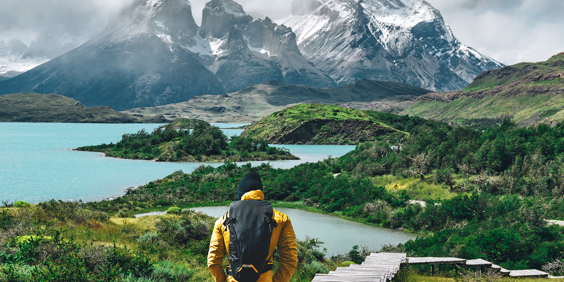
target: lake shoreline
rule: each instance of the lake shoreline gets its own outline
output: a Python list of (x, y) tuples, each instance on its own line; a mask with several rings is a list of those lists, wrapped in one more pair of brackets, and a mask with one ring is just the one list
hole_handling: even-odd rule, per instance
[[(291, 219), (296, 235), (299, 240), (307, 240), (307, 238), (315, 238), (324, 243), (323, 247), (328, 249), (327, 254), (343, 254), (351, 250), (354, 245), (366, 247), (373, 251), (378, 251), (384, 246), (388, 244), (396, 245), (405, 243), (410, 240), (414, 240), (421, 235), (403, 231), (351, 220), (335, 214), (330, 214), (322, 212), (314, 212), (298, 208), (294, 208), (280, 207), (279, 202), (274, 202), (273, 208), (285, 214)], [(219, 206), (195, 207), (189, 209), (195, 212), (199, 212), (217, 219), (222, 216), (228, 211), (229, 207), (224, 205)], [(136, 215), (136, 220), (156, 220), (162, 216), (172, 216), (164, 211)], [(145, 217), (154, 218), (152, 219), (140, 219)], [(345, 242), (341, 239), (348, 238)], [(180, 213), (179, 216), (185, 213)]]
[[(388, 230), (401, 231), (401, 232), (418, 236), (426, 237), (430, 236), (430, 234), (415, 232), (411, 230), (387, 228), (379, 224), (369, 223), (337, 213), (327, 213), (316, 208), (307, 206), (299, 202), (288, 202), (274, 201), (270, 204), (275, 208), (293, 209), (308, 212), (331, 216), (349, 221), (358, 223), (366, 226), (382, 228)], [(145, 216), (153, 216), (164, 215), (169, 208), (174, 207), (178, 207), (182, 209), (204, 208), (219, 207), (225, 207), (227, 211), (231, 202), (212, 203), (208, 202), (207, 203), (197, 204), (190, 204), (174, 206), (165, 206), (157, 208), (151, 208), (138, 211), (141, 213), (133, 215), (137, 218)]]

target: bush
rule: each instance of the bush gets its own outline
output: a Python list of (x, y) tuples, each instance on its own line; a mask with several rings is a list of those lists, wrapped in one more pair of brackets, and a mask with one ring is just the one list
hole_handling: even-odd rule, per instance
[(358, 245), (353, 246), (353, 247), (351, 251), (349, 251), (348, 256), (350, 260), (357, 264), (360, 264), (364, 262), (365, 258), (361, 253)]
[(31, 204), (27, 202), (23, 201), (18, 201), (16, 202), (15, 202), (13, 206), (17, 208), (26, 208), (31, 206)]
[(181, 219), (161, 218), (160, 220), (156, 225), (157, 233), (160, 239), (167, 242), (171, 245), (184, 246), (194, 240), (198, 241), (200, 240), (204, 240), (208, 241), (212, 232), (213, 223), (208, 216), (198, 213), (188, 213), (182, 215)]
[(354, 262), (350, 261), (343, 261), (345, 262), (341, 262), (339, 265), (339, 266), (344, 267), (349, 267), (351, 265), (357, 265)]
[(125, 275), (132, 275), (136, 277), (145, 277), (153, 272), (153, 266), (150, 260), (141, 253), (133, 253), (129, 250), (115, 247), (111, 248), (105, 247), (79, 244), (69, 240), (61, 240), (59, 232), (52, 238), (37, 236), (26, 236), (27, 238), (16, 238), (6, 245), (10, 250), (10, 256), (0, 256), (0, 273), (6, 274), (7, 280), (0, 274), (0, 281), (118, 281)]
[(182, 264), (169, 261), (165, 261), (156, 265), (153, 271), (152, 278), (156, 281), (190, 281), (195, 272), (195, 271), (190, 269), (186, 266)]
[(170, 207), (167, 211), (166, 213), (169, 214), (179, 214), (181, 211), (181, 209), (177, 207)]

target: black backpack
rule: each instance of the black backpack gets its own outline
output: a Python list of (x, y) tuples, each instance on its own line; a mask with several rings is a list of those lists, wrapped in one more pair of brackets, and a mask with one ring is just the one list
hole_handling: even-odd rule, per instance
[(253, 200), (246, 200), (232, 203), (230, 207), (229, 212), (224, 224), (230, 230), (229, 245), (229, 263), (230, 267), (227, 269), (228, 275), (233, 276), (238, 282), (256, 282), (262, 273), (272, 270), (272, 265), (268, 264), (272, 230), (278, 226), (276, 222), (273, 218), (273, 209), (270, 203), (265, 201)]

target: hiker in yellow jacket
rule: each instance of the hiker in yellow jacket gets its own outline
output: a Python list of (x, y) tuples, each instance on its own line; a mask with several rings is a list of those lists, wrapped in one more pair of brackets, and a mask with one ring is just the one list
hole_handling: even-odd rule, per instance
[[(272, 269), (261, 274), (258, 282), (286, 282), (290, 280), (296, 268), (298, 260), (298, 255), (296, 237), (290, 220), (285, 214), (273, 209), (273, 219), (277, 222), (277, 227), (272, 229), (272, 233), (268, 258), (270, 258), (269, 264), (272, 265), (272, 258), (275, 248), (278, 248), (280, 266), (274, 275)], [(224, 256), (229, 255), (229, 229), (224, 226), (227, 216), (225, 215), (216, 221), (211, 239), (208, 256), (208, 267), (215, 281), (224, 282), (237, 282), (231, 275), (227, 275), (222, 266)], [(262, 191), (262, 182), (258, 173), (253, 172), (246, 175), (241, 182), (239, 186), (238, 199), (242, 201), (264, 200), (264, 195)]]

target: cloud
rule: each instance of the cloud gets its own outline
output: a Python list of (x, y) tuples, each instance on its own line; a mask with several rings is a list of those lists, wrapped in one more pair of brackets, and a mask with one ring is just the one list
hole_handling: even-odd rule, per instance
[(91, 36), (102, 30), (107, 23), (109, 17), (118, 12), (122, 7), (130, 2), (130, 0), (55, 0), (2, 0), (0, 12), (0, 39), (8, 40), (14, 38), (20, 39), (28, 44), (42, 32), (52, 33), (54, 37), (62, 32), (72, 36)]
[[(564, 38), (561, 34), (564, 27), (564, 17), (560, 16), (564, 8), (564, 1), (560, 0), (426, 0), (441, 11), (445, 19), (461, 42), (472, 47), (485, 54), (507, 64), (511, 64), (523, 61), (536, 61), (545, 60), (556, 53), (564, 51)], [(85, 40), (103, 29), (109, 18), (133, 0), (1, 0), (0, 19), (0, 40), (8, 40), (16, 37), (28, 44), (42, 32), (51, 31), (54, 36), (63, 33), (74, 36), (79, 36)], [(266, 16), (276, 20), (290, 14), (292, 0), (240, 0), (239, 2), (250, 15), (262, 18)], [(191, 0), (194, 17), (198, 23), (201, 21), (202, 11), (207, 0)]]
[(557, 0), (426, 0), (442, 12), (446, 22), (451, 26), (454, 33), (461, 42), (474, 48), (486, 55), (490, 56), (506, 64), (513, 64), (526, 61), (528, 62), (543, 61), (555, 54), (564, 51), (564, 39), (561, 35), (564, 28), (564, 17), (560, 16), (564, 8), (564, 1)]
[[(290, 15), (291, 5), (292, 0), (243, 0), (235, 1), (241, 4), (246, 12), (254, 17), (263, 18), (267, 16), (273, 19), (279, 19)], [(205, 5), (210, 0), (191, 0), (193, 11), (194, 17), (197, 23), (201, 22), (202, 12)]]

